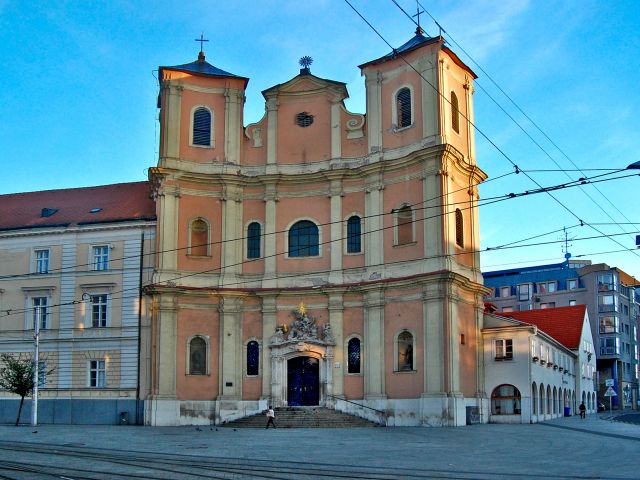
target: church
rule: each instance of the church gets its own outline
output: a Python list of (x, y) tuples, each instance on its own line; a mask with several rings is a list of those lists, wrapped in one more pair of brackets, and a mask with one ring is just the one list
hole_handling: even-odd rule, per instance
[(159, 164), (149, 171), (157, 213), (156, 271), (147, 293), (151, 298), (150, 396), (145, 403), (145, 422), (150, 425), (218, 424), (260, 412), (269, 406), (323, 406), (377, 421), (384, 414), (387, 425), (464, 426), (470, 410), (486, 418), (490, 405), (485, 390), (482, 331), (485, 294), (479, 262), (478, 186), (487, 176), (476, 164), (473, 125), (473, 72), (439, 37), (426, 37), (419, 26), (413, 38), (389, 53), (358, 66), (366, 84), (366, 113), (354, 113), (346, 110), (347, 84), (313, 75), (309, 56), (301, 58), (299, 74), (263, 90), (266, 114), (259, 122), (244, 126), (243, 109), (248, 79), (210, 64), (201, 50), (196, 62), (159, 68)]

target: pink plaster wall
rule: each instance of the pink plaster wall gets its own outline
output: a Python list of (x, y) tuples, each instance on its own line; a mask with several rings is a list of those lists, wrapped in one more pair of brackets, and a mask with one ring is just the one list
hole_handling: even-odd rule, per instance
[[(345, 340), (345, 358), (342, 371), (344, 378), (344, 394), (347, 399), (362, 399), (364, 396), (364, 364), (369, 353), (364, 349), (364, 316), (362, 307), (350, 307), (343, 310), (343, 337)], [(360, 337), (361, 341), (361, 374), (347, 374), (347, 360), (346, 341), (351, 335), (356, 335)], [(345, 296), (344, 301), (347, 302), (362, 300), (361, 296)]]
[[(186, 307), (179, 309), (177, 315), (176, 340), (176, 397), (181, 400), (212, 400), (218, 396), (219, 386), (218, 370), (219, 366), (218, 358), (219, 344), (219, 317), (216, 305), (205, 299), (188, 298), (181, 303), (199, 303), (211, 306), (206, 310), (197, 310)], [(186, 366), (187, 342), (190, 337), (196, 335), (209, 336), (209, 375), (187, 375)]]
[[(385, 366), (385, 382), (386, 392), (389, 398), (419, 398), (423, 391), (424, 362), (423, 337), (423, 309), (421, 300), (406, 300), (404, 301), (387, 303), (385, 307), (385, 356), (384, 360)], [(397, 333), (404, 329), (409, 330), (414, 336), (414, 347), (415, 353), (414, 372), (395, 372), (394, 340)], [(402, 293), (407, 294), (411, 293), (419, 294), (421, 290), (417, 289), (412, 292), (407, 290)], [(402, 292), (398, 291), (394, 295)]]
[[(211, 273), (217, 273), (220, 266), (221, 244), (221, 226), (220, 221), (222, 213), (222, 207), (220, 199), (211, 197), (183, 195), (180, 198), (178, 229), (178, 268), (179, 270), (194, 271), (215, 270)], [(189, 226), (189, 222), (198, 217), (206, 219), (210, 225), (211, 257), (194, 257), (187, 254)]]
[[(288, 98), (280, 97), (280, 104), (278, 108), (277, 151), (278, 164), (296, 164), (320, 161), (329, 159), (331, 155), (331, 105), (326, 97), (318, 95)], [(308, 127), (301, 127), (296, 124), (296, 114), (306, 111), (314, 116), (314, 122)]]
[[(475, 323), (475, 311), (473, 305), (460, 302), (458, 305), (458, 329), (460, 334), (464, 334), (464, 345), (460, 344), (460, 360), (459, 364), (460, 372), (460, 388), (463, 394), (467, 397), (471, 397), (475, 396), (478, 389), (475, 372), (477, 371), (477, 329)], [(469, 294), (464, 294), (468, 301), (474, 301)]]

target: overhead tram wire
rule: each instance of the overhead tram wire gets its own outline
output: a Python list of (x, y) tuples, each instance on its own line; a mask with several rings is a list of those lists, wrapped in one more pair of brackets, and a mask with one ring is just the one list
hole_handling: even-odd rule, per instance
[[(471, 206), (464, 207), (459, 210), (468, 210), (485, 206), (503, 201), (545, 192), (548, 190), (556, 190), (578, 186), (577, 181), (564, 184), (554, 185), (540, 189), (533, 190), (517, 193), (511, 193), (498, 196), (490, 197), (477, 201), (477, 205), (471, 202)], [(456, 202), (425, 207), (415, 208), (415, 211), (425, 210), (429, 208), (438, 208), (449, 207), (453, 205), (460, 205), (467, 204), (470, 202), (464, 201)], [(215, 245), (235, 241), (244, 240), (248, 237), (241, 237), (236, 239), (231, 239), (203, 244), (199, 246), (204, 246)], [(453, 209), (445, 212), (439, 213), (416, 221), (422, 221), (439, 217), (441, 216), (453, 214)], [(27, 274), (14, 274), (6, 277), (11, 278), (29, 276), (41, 276), (41, 273), (29, 273)], [(637, 174), (631, 174), (626, 176), (597, 180), (599, 182), (615, 180), (629, 176), (639, 175)], [(191, 247), (182, 247), (164, 250), (163, 252), (169, 252), (183, 250), (187, 248), (194, 248), (193, 244)], [(128, 269), (115, 269), (116, 273), (128, 270), (138, 270), (140, 267), (132, 267)], [(374, 216), (388, 215), (396, 213), (396, 209), (380, 214)], [(346, 237), (341, 238), (322, 243), (330, 243), (336, 241), (344, 241)], [(342, 223), (342, 220), (337, 222), (327, 222), (318, 226), (323, 226), (335, 223)], [(421, 202), (409, 205), (412, 207), (432, 200), (426, 200)], [(392, 226), (368, 232), (369, 233), (383, 230), (394, 227)], [(271, 234), (282, 233), (286, 233), (285, 229)], [(589, 181), (588, 179), (581, 179), (580, 184)], [(260, 258), (246, 261), (251, 262), (260, 260)], [(71, 266), (60, 270), (71, 270)], [(152, 252), (144, 255), (153, 255), (156, 253)], [(209, 271), (204, 271), (200, 274), (209, 273)], [(92, 265), (90, 264), (81, 264), (80, 266)], [(154, 267), (144, 267), (149, 270)], [(467, 187), (464, 187), (454, 192), (462, 190)], [(139, 256), (131, 256), (134, 258), (139, 258)], [(433, 200), (441, 197), (433, 197)], [(362, 218), (370, 218), (374, 215)], [(179, 276), (177, 279), (184, 278)], [(576, 183), (571, 186), (570, 183)], [(75, 303), (83, 303), (79, 301)]]
[[(564, 240), (555, 240), (557, 241), (540, 242), (532, 244), (489, 247), (485, 249), (467, 250), (462, 252), (447, 254), (440, 254), (427, 257), (422, 257), (421, 260), (428, 259), (432, 259), (487, 252), (508, 249), (561, 243)], [(161, 284), (205, 274), (213, 273), (221, 270), (222, 266), (214, 268), (202, 271), (192, 272), (165, 280), (159, 284), (153, 283), (144, 285), (140, 288), (145, 288), (151, 286), (169, 286)], [(280, 252), (269, 256), (247, 260), (229, 265), (225, 265), (226, 268), (262, 260), (266, 258), (275, 257), (286, 254), (286, 252)], [(235, 285), (242, 285), (255, 282), (255, 280), (247, 280), (228, 284), (224, 286), (218, 286), (206, 287), (215, 290), (220, 290), (230, 288)], [(0, 317), (32, 311), (32, 307), (23, 309), (7, 310), (0, 312)], [(297, 272), (292, 275), (280, 275), (273, 277), (273, 279), (294, 278), (301, 276), (308, 276), (309, 272)], [(74, 305), (83, 303), (82, 299), (73, 301), (47, 306), (48, 309), (56, 307)], [(369, 267), (374, 267), (404, 263), (407, 261), (405, 260), (394, 262), (386, 262), (375, 265), (369, 265)], [(608, 237), (609, 235), (596, 236), (579, 238), (574, 239), (574, 241), (590, 240), (600, 238)], [(340, 238), (319, 243), (319, 246), (344, 241), (346, 237)], [(134, 295), (117, 297), (112, 294), (111, 299), (134, 299), (139, 297), (137, 293)], [(133, 287), (114, 292), (116, 294), (132, 291), (139, 292), (139, 287)], [(445, 214), (438, 214), (430, 217), (425, 217), (415, 220), (416, 223), (435, 218)], [(395, 228), (395, 224), (368, 232), (369, 233)], [(315, 271), (314, 274), (328, 273), (330, 270), (324, 271)], [(504, 199), (494, 200), (492, 203), (498, 202), (510, 199), (509, 197)], [(612, 236), (625, 235), (629, 232), (623, 233), (610, 235)], [(470, 209), (476, 207), (466, 207), (463, 209)], [(547, 234), (558, 233), (555, 231)], [(447, 215), (454, 212), (446, 212)], [(630, 232), (631, 233), (640, 233), (640, 232)]]
[[(457, 112), (461, 116), (487, 141), (508, 161), (517, 168), (515, 162), (494, 142), (473, 122), (462, 111)], [(421, 78), (428, 85), (435, 91), (436, 95), (440, 96), (447, 104), (451, 105), (451, 101), (444, 95), (409, 62), (404, 56), (398, 57)], [(394, 53), (397, 51), (375, 27), (351, 4), (349, 0), (344, 0), (351, 8), (374, 32), (381, 40), (391, 48)], [(565, 205), (552, 194), (550, 192), (546, 192), (552, 199), (571, 215), (578, 220), (591, 228), (605, 237), (609, 237), (608, 235), (593, 226), (589, 223), (584, 221), (568, 207)], [(541, 189), (543, 187), (530, 175), (524, 172), (522, 173)], [(623, 244), (614, 239), (612, 234), (610, 240), (624, 248)], [(635, 255), (640, 257), (638, 253), (633, 250), (630, 251)], [(414, 19), (410, 17), (411, 21), (416, 23)]]
[[(591, 183), (591, 179), (606, 175), (604, 174), (588, 178), (584, 178), (574, 181), (522, 192), (505, 194), (481, 199), (475, 202), (479, 205), (465, 208), (477, 208), (489, 205), (497, 200), (516, 198), (545, 192), (575, 187), (582, 184)], [(144, 253), (143, 256), (153, 256), (159, 253), (165, 253), (203, 246), (213, 246), (230, 242), (247, 240), (247, 236), (193, 245)], [(415, 203), (406, 205), (418, 211), (434, 208), (441, 208), (467, 204), (468, 200), (420, 207), (416, 206), (441, 198), (441, 195)], [(83, 270), (75, 270), (79, 267), (92, 266), (92, 262), (63, 267), (58, 269), (49, 269), (46, 274), (57, 273), (76, 273)], [(0, 280), (5, 280), (17, 278), (42, 276), (42, 273), (34, 272), (25, 272), (16, 274), (0, 275)], [(395, 210), (373, 215), (366, 215), (359, 218), (363, 220), (371, 218), (395, 214)], [(630, 174), (623, 176), (598, 180), (595, 183), (617, 180), (640, 175), (640, 174)], [(110, 262), (134, 258), (138, 259), (141, 255), (130, 255), (110, 258)], [(112, 273), (139, 270), (139, 266), (130, 268), (108, 269)], [(316, 224), (320, 227), (344, 222), (344, 220)], [(288, 230), (281, 230), (262, 235), (272, 235), (286, 233)], [(465, 186), (451, 192), (453, 194), (469, 188)], [(450, 211), (437, 215), (444, 215), (454, 213)], [(502, 177), (516, 173), (511, 172), (502, 176)], [(154, 268), (149, 265), (146, 269)]]
[[(184, 250), (191, 248), (217, 245), (236, 241), (245, 240), (249, 237), (244, 236), (238, 238), (174, 248), (145, 253), (144, 256), (154, 256), (160, 253), (166, 253)], [(56, 269), (49, 269), (47, 274), (54, 273), (75, 273), (78, 267), (84, 267), (93, 266), (93, 261), (88, 263), (76, 264)], [(5, 280), (15, 278), (21, 278), (27, 276), (38, 276), (43, 274), (33, 272), (27, 272), (18, 274), (0, 275), (0, 280)], [(485, 184), (495, 180), (501, 179), (520, 172), (516, 169), (515, 171), (505, 173), (484, 181)], [(133, 259), (139, 259), (141, 255), (128, 255), (120, 257), (112, 257), (109, 261), (115, 261)], [(360, 217), (363, 220), (387, 215), (391, 215), (396, 212), (391, 211), (373, 215), (364, 215)], [(443, 204), (426, 207), (421, 207), (420, 209), (445, 207), (448, 206), (461, 204), (469, 202), (465, 201)], [(413, 204), (407, 205), (412, 207), (443, 198), (439, 195)], [(477, 183), (462, 187), (449, 193), (453, 194), (481, 185)], [(343, 219), (338, 221), (319, 223), (318, 226), (329, 226), (336, 223), (344, 223)], [(261, 235), (273, 235), (286, 233), (286, 230), (280, 230)], [(132, 267), (132, 269), (138, 270), (140, 267)], [(128, 269), (118, 269), (124, 271)], [(491, 197), (495, 199), (500, 197)]]
[[(518, 194), (509, 194), (501, 196), (482, 205), (485, 206), (492, 203), (496, 203), (526, 195), (544, 192), (544, 188), (537, 191), (529, 191)], [(182, 279), (215, 272), (222, 269), (222, 267), (215, 268), (202, 271), (192, 272), (163, 281), (164, 283)], [(265, 258), (274, 257), (285, 254), (287, 252), (280, 252), (267, 257), (247, 260), (231, 265), (225, 265), (225, 267), (237, 266), (261, 260)], [(453, 211), (445, 212), (415, 220), (415, 222), (419, 222), (454, 213)], [(48, 306), (48, 308), (80, 304), (84, 302), (83, 300), (72, 300), (74, 301)], [(139, 292), (140, 288), (148, 287), (153, 284), (148, 284), (141, 287), (133, 287), (114, 292), (116, 294), (128, 291), (134, 291)], [(343, 242), (347, 237), (340, 238), (320, 243), (319, 245), (329, 244), (335, 242)], [(383, 231), (388, 229), (395, 228), (395, 224), (377, 229), (366, 233), (372, 233), (378, 231)], [(16, 313), (21, 313), (32, 310), (32, 308), (11, 310), (11, 314)], [(429, 257), (434, 258), (446, 257), (459, 254), (442, 254)], [(483, 250), (478, 250), (462, 252), (460, 254), (482, 252)], [(469, 210), (477, 207), (473, 205), (472, 206), (463, 208), (460, 210)], [(116, 297), (112, 296), (111, 299), (126, 298), (137, 298), (135, 297)], [(600, 238), (607, 237), (607, 235), (601, 235), (603, 236), (591, 238)], [(211, 287), (214, 288), (229, 288), (224, 286), (222, 287)], [(545, 188), (557, 188), (557, 186), (553, 186)], [(5, 309), (7, 316), (9, 311)], [(248, 281), (239, 283), (250, 283)], [(324, 273), (320, 270), (318, 273)]]
[[(584, 175), (585, 170), (580, 169), (576, 164), (538, 125), (500, 86), (482, 67), (440, 24), (430, 12), (417, 0), (417, 3), (424, 11), (435, 23), (439, 27), (440, 31), (445, 33), (450, 40), (464, 53), (523, 116), (536, 128), (578, 171)], [(512, 120), (539, 149), (570, 179), (569, 170), (563, 169), (553, 157), (521, 126), (489, 93), (482, 85), (481, 83), (476, 80), (478, 87), (490, 98), (493, 103), (499, 107), (508, 118)], [(627, 222), (631, 222), (625, 214), (595, 185), (593, 187)], [(604, 209), (600, 203), (595, 201), (588, 192), (581, 188), (580, 191), (584, 194), (609, 218), (616, 224), (615, 219)], [(396, 1), (392, 0), (403, 12), (411, 20), (416, 23), (414, 19), (404, 11)], [(619, 225), (617, 226), (623, 231), (625, 230)]]

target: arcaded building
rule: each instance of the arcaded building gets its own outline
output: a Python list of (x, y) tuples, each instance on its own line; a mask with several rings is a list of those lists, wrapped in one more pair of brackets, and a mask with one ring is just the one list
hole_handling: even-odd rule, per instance
[(384, 412), (388, 425), (465, 425), (468, 407), (478, 409), (484, 422), (489, 411), (482, 366), (483, 286), (479, 262), (478, 185), (487, 177), (476, 164), (473, 129), (473, 72), (445, 45), (442, 37), (428, 38), (420, 32), (392, 53), (359, 65), (366, 84), (366, 114), (351, 113), (345, 109), (346, 84), (311, 74), (309, 58), (302, 57), (300, 74), (264, 89), (265, 115), (257, 124), (243, 125), (243, 107), (248, 79), (219, 69), (206, 61), (203, 51), (195, 62), (159, 68), (160, 147), (158, 165), (149, 175), (155, 191), (158, 223), (156, 271), (151, 289), (153, 308), (151, 362), (152, 394), (146, 403), (146, 423), (154, 425), (218, 423), (258, 412), (267, 406), (322, 405), (373, 419)]

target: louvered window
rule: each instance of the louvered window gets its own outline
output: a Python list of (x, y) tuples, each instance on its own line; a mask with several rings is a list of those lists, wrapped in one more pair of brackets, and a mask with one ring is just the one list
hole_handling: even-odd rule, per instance
[(455, 93), (451, 91), (451, 105), (452, 123), (452, 127), (455, 132), (459, 134), (459, 104), (458, 99)]
[(211, 146), (211, 112), (205, 108), (201, 107), (195, 110), (193, 118), (193, 145), (207, 146)]
[(399, 90), (396, 97), (397, 119), (397, 128), (401, 128), (410, 126), (412, 122), (411, 101), (411, 91), (406, 87)]

